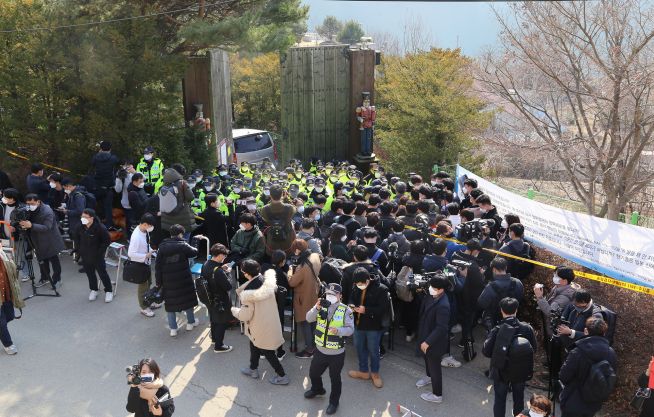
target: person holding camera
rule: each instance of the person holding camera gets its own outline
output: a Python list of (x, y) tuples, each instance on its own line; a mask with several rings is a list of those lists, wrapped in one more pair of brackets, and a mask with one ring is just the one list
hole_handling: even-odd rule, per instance
[(358, 359), (358, 370), (351, 370), (347, 373), (351, 378), (366, 380), (372, 379), (374, 386), (378, 388), (383, 388), (383, 381), (379, 373), (380, 367), (380, 341), (383, 334), (382, 318), (389, 308), (388, 288), (380, 282), (379, 278), (371, 275), (365, 267), (358, 267), (353, 274), (354, 287), (349, 298), (349, 306), (355, 314), (355, 320), (354, 343), (356, 347)]
[(80, 247), (79, 251), (83, 267), (89, 282), (89, 301), (94, 301), (97, 299), (98, 287), (98, 280), (96, 275), (96, 271), (103, 284), (105, 293), (105, 302), (108, 303), (113, 300), (113, 287), (109, 276), (106, 269), (106, 265), (104, 257), (106, 250), (110, 243), (109, 234), (106, 228), (100, 221), (93, 209), (84, 209), (81, 218), (82, 227), (79, 234)]
[(11, 241), (12, 235), (14, 239), (18, 238), (17, 230), (11, 224), (13, 221), (12, 212), (17, 208), (22, 207), (19, 201), (19, 194), (18, 190), (11, 188), (2, 190), (2, 198), (0, 204), (0, 220), (5, 222), (0, 229), (0, 239)]
[(252, 259), (245, 259), (241, 265), (241, 270), (247, 281), (236, 290), (241, 303), (241, 307), (231, 307), (231, 311), (234, 317), (244, 323), (245, 328), (244, 332), (250, 340), (250, 365), (241, 369), (242, 374), (258, 379), (260, 374), (258, 369), (260, 356), (264, 355), (277, 374), (268, 379), (272, 385), (288, 385), (290, 381), (275, 352), (284, 342), (275, 293), (277, 289), (275, 270), (267, 270), (262, 277), (260, 270), (260, 266), (258, 262)]
[(189, 264), (189, 259), (197, 257), (198, 249), (188, 244), (184, 238), (185, 230), (183, 226), (176, 224), (170, 227), (170, 238), (164, 239), (161, 243), (158, 250), (155, 265), (156, 286), (161, 288), (167, 314), (171, 337), (177, 336), (178, 326), (175, 313), (185, 311), (187, 318), (186, 330), (190, 331), (199, 325), (193, 310), (198, 304), (195, 288)]
[(561, 319), (568, 324), (560, 324), (557, 328), (557, 334), (562, 345), (565, 349), (570, 349), (574, 343), (585, 337), (584, 331), (587, 320), (591, 317), (603, 318), (602, 314), (592, 299), (591, 294), (586, 290), (580, 289), (575, 292), (572, 302), (565, 308), (561, 314)]
[[(39, 264), (42, 282), (50, 282), (54, 290), (57, 291), (61, 288), (61, 265), (58, 257), (59, 253), (65, 249), (65, 245), (60, 233), (56, 219), (53, 210), (46, 204), (44, 204), (36, 194), (28, 194), (26, 197), (26, 207), (29, 213), (28, 220), (23, 220), (19, 222), (20, 230), (27, 232), (35, 251)], [(52, 276), (50, 269), (52, 266)]]
[(580, 287), (574, 282), (575, 276), (573, 269), (565, 266), (559, 266), (556, 269), (552, 279), (554, 286), (546, 296), (544, 293), (544, 288), (542, 284), (536, 284), (534, 287), (534, 294), (537, 302), (538, 308), (542, 313), (546, 324), (545, 329), (545, 333), (548, 339), (554, 333), (549, 325), (552, 312), (559, 312), (559, 314), (572, 302), (575, 293)]
[(344, 363), (345, 357), (344, 338), (352, 335), (354, 331), (354, 319), (352, 309), (341, 302), (342, 287), (338, 284), (332, 283), (327, 287), (324, 298), (319, 299), (306, 315), (307, 322), (311, 323), (316, 322), (315, 337), (316, 350), (313, 356), (309, 372), (311, 387), (304, 394), (305, 398), (310, 399), (326, 394), (322, 380), (322, 375), (328, 368), (331, 382), (331, 390), (328, 407), (325, 412), (329, 415), (334, 414), (338, 408), (342, 388), (341, 373)]
[[(160, 376), (160, 369), (154, 359), (147, 358), (140, 361), (137, 367), (139, 373), (138, 377), (130, 372), (127, 377), (130, 388), (128, 395), (126, 409), (127, 412), (134, 413), (134, 417), (151, 417), (156, 416), (171, 417), (175, 410), (174, 402), (170, 395), (170, 390), (164, 383)], [(134, 384), (135, 380), (139, 381), (139, 384)]]
[(296, 239), (291, 246), (291, 250), (297, 258), (297, 265), (290, 268), (288, 282), (290, 287), (293, 288), (293, 295), (294, 317), (298, 327), (303, 335), (305, 346), (303, 350), (296, 353), (296, 357), (304, 359), (311, 358), (315, 350), (314, 333), (315, 326), (305, 320), (307, 313), (315, 304), (320, 292), (321, 283), (318, 277), (321, 266), (320, 258), (318, 254), (312, 253), (307, 242), (302, 239)]
[(211, 329), (211, 337), (214, 344), (214, 353), (223, 353), (231, 351), (232, 347), (223, 343), (226, 329), (229, 322), (232, 318), (230, 309), (232, 308), (229, 292), (233, 289), (227, 274), (231, 269), (229, 265), (224, 263), (230, 251), (222, 244), (216, 243), (210, 247), (210, 254), (211, 258), (203, 265), (201, 273), (208, 283), (209, 297), (213, 301), (212, 305), (208, 306)]

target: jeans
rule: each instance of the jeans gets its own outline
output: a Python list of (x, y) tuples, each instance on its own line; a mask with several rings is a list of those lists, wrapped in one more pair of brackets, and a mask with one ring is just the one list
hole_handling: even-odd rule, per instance
[(372, 145), (373, 129), (371, 128), (365, 128), (361, 130), (361, 153), (364, 155), (371, 155), (372, 153), (373, 143)]
[(113, 289), (111, 281), (106, 269), (105, 259), (100, 258), (94, 263), (87, 263), (82, 259), (83, 263), (82, 263), (89, 282), (89, 288), (94, 291), (98, 291), (98, 285), (97, 281), (96, 270), (103, 284), (104, 290), (106, 292), (113, 292)]
[(281, 377), (285, 376), (284, 370), (276, 355), (276, 352), (273, 350), (267, 350), (261, 349), (257, 347), (250, 341), (250, 369), (253, 370), (258, 369), (260, 355), (264, 355), (277, 374)]
[[(167, 315), (169, 327), (172, 330), (177, 330), (178, 328), (177, 322), (176, 319), (176, 313), (174, 312), (168, 312)], [(185, 312), (187, 317), (187, 321), (190, 325), (191, 324), (195, 323), (196, 320), (194, 316), (193, 308), (189, 308), (191, 309), (185, 310)]]
[(359, 364), (359, 371), (364, 372), (378, 373), (380, 366), (380, 351), (379, 346), (381, 337), (383, 333), (381, 330), (354, 330), (354, 342), (357, 352)]
[(495, 380), (493, 384), (494, 396), (493, 413), (494, 417), (505, 417), (506, 407), (506, 398), (508, 394), (509, 387), (511, 385), (513, 401), (513, 415), (519, 414), (524, 408), (524, 397), (525, 383), (506, 383), (500, 380)]
[(13, 343), (9, 332), (5, 315), (3, 314), (1, 308), (0, 310), (0, 341), (4, 347), (8, 347), (13, 345)]
[(322, 375), (327, 368), (329, 369), (329, 375), (331, 382), (331, 390), (329, 404), (339, 405), (339, 402), (342, 389), (341, 372), (344, 365), (345, 352), (337, 355), (328, 355), (316, 350), (312, 359), (309, 372), (309, 376), (311, 381), (311, 390), (315, 392), (322, 392), (324, 388), (322, 379)]
[(437, 396), (442, 396), (442, 373), (441, 362), (442, 352), (429, 348), (424, 356), (426, 371), (427, 376), (431, 378), (432, 393)]
[[(61, 280), (61, 265), (57, 254), (55, 256), (38, 261), (41, 275), (41, 280), (46, 281), (51, 281), (53, 286)], [(50, 275), (50, 264), (52, 264), (52, 275)]]
[(227, 323), (216, 323), (212, 322), (210, 327), (211, 331), (211, 336), (212, 340), (215, 344), (216, 347), (221, 347), (224, 343), (224, 338), (227, 327)]
[(316, 322), (310, 323), (307, 321), (303, 321), (298, 323), (299, 330), (300, 330), (303, 336), (305, 345), (305, 351), (311, 351), (311, 352), (315, 350), (315, 342), (314, 333)]
[(145, 309), (149, 307), (150, 306), (145, 303), (143, 296), (144, 298), (145, 293), (150, 289), (152, 283), (151, 278), (146, 281), (146, 282), (139, 284), (138, 283), (137, 294), (139, 305), (141, 309)]

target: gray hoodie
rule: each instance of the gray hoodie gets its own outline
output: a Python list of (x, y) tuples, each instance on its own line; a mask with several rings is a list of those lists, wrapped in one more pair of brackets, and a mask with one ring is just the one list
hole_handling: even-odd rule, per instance
[(195, 217), (191, 209), (190, 203), (194, 197), (193, 193), (180, 174), (176, 170), (169, 168), (164, 171), (163, 181), (165, 185), (173, 184), (177, 186), (182, 200), (185, 204), (185, 206), (182, 210), (175, 214), (161, 213), (162, 230), (168, 231), (172, 225), (179, 224), (184, 227), (187, 232), (191, 232), (195, 227)]

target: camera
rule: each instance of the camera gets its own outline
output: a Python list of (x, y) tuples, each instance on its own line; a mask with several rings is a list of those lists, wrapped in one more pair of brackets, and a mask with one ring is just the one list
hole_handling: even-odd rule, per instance
[(124, 180), (127, 178), (127, 174), (128, 174), (126, 169), (123, 168), (119, 170), (118, 171), (116, 175), (120, 180)]
[(134, 364), (136, 365), (126, 366), (126, 370), (128, 377), (132, 375), (132, 380), (131, 382), (127, 382), (128, 385), (138, 385), (142, 383), (142, 379), (140, 375), (140, 368), (138, 364)]
[(466, 242), (471, 239), (480, 239), (490, 234), (490, 230), (495, 227), (495, 221), (492, 219), (476, 219), (471, 221), (460, 223), (456, 228), (456, 234), (459, 241)]
[(29, 220), (29, 211), (25, 205), (17, 207), (11, 212), (10, 219), (11, 226), (18, 230), (22, 230), (19, 226), (19, 222)]
[(436, 273), (425, 273), (423, 274), (410, 274), (407, 281), (407, 288), (412, 291), (423, 290), (428, 290), (430, 278)]
[(560, 307), (556, 309), (550, 311), (550, 327), (554, 336), (557, 337), (559, 336), (558, 331), (558, 326), (563, 325), (570, 326), (570, 322), (562, 316), (563, 309)]

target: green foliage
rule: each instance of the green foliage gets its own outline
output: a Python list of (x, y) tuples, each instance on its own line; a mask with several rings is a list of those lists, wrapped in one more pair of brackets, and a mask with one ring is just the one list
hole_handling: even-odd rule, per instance
[(365, 33), (360, 23), (354, 20), (351, 20), (346, 22), (343, 26), (342, 30), (338, 33), (338, 40), (343, 43), (350, 44), (354, 44), (359, 42), (361, 37), (364, 36)]
[(407, 55), (403, 57), (386, 57), (380, 71), (381, 76), (376, 80), (376, 100), (377, 116), (376, 135), (380, 156), (391, 169), (402, 175), (412, 171), (428, 174), (434, 163), (445, 166), (459, 162), (475, 169), (484, 159), (472, 153), (479, 143), (473, 136), (487, 127), (491, 119), (491, 113), (483, 111), (485, 104), (471, 93), (473, 80), (470, 71), (470, 60), (461, 54), (460, 50), (432, 49), (430, 51)]
[(343, 23), (333, 16), (328, 16), (324, 19), (322, 24), (316, 27), (316, 31), (322, 36), (328, 40), (330, 40), (335, 37), (340, 33), (343, 28)]

